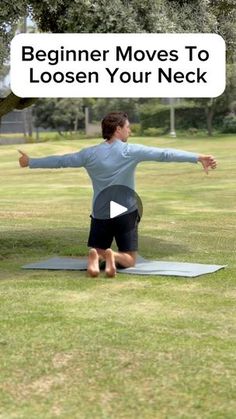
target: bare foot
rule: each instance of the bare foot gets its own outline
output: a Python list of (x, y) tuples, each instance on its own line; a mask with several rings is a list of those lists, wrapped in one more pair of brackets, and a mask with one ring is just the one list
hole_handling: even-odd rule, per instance
[(105, 252), (105, 257), (106, 263), (105, 272), (107, 277), (115, 277), (116, 275), (116, 269), (114, 253), (113, 253), (112, 249), (106, 249)]
[(88, 263), (87, 272), (90, 277), (96, 277), (98, 276), (100, 272), (99, 265), (99, 257), (96, 249), (91, 249), (89, 250), (88, 259)]

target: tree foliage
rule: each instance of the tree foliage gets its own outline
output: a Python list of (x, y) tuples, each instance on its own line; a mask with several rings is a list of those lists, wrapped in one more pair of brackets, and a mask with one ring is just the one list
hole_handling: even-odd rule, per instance
[(36, 106), (34, 107), (35, 123), (35, 127), (42, 127), (46, 129), (54, 129), (61, 133), (64, 131), (76, 131), (78, 128), (83, 126), (84, 119), (83, 106), (83, 99), (56, 99), (58, 98), (53, 99), (49, 98), (50, 99), (39, 99)]
[(56, 33), (73, 32), (77, 33), (82, 32), (107, 33), (112, 32), (116, 33), (149, 32), (213, 32), (220, 33), (225, 39), (229, 50), (234, 48), (236, 40), (236, 0), (141, 0), (116, 0), (116, 3), (112, 0), (47, 0), (17, 0), (17, 3), (13, 3), (9, 0), (2, 0), (3, 4), (0, 15), (0, 28), (2, 39), (2, 46), (5, 47), (13, 35), (15, 26), (18, 19), (28, 13), (32, 15), (37, 24), (40, 31)]
[[(19, 0), (14, 3), (9, 0), (1, 0), (2, 4), (0, 15), (0, 67), (7, 57), (9, 42), (13, 35), (18, 19), (27, 14), (31, 14), (37, 24), (39, 31), (56, 33), (73, 32), (115, 33), (150, 32), (160, 33), (167, 32), (212, 32), (221, 34), (227, 42), (227, 58), (230, 63), (234, 59), (236, 40), (236, 0), (128, 0), (74, 0)], [(0, 102), (0, 117), (15, 107), (29, 106), (32, 100), (18, 98), (12, 94)]]
[(11, 40), (15, 33), (17, 23), (21, 17), (27, 14), (27, 0), (17, 0), (17, 2), (13, 2), (9, 0), (1, 0), (0, 13), (0, 66), (2, 66), (4, 60), (8, 58), (9, 50), (9, 44)]
[(166, 32), (171, 30), (171, 23), (168, 17), (167, 9), (163, 0), (142, 0), (116, 0), (116, 3), (112, 0), (75, 0), (77, 1), (65, 0), (54, 1), (42, 0), (39, 4), (36, 0), (31, 0), (32, 12), (34, 17), (42, 31), (61, 32), (84, 32), (105, 33), (114, 32), (112, 33), (153, 32)]
[(140, 105), (143, 101), (142, 99), (126, 98), (100, 98), (95, 100), (90, 112), (91, 114), (91, 119), (94, 121), (100, 121), (104, 117), (106, 113), (114, 111), (122, 111), (126, 112), (129, 116), (130, 121), (135, 122), (139, 122), (139, 111)]
[[(31, 13), (37, 24), (40, 31), (49, 32), (108, 32), (155, 32), (158, 11), (163, 2), (156, 0), (152, 2), (144, 0), (142, 4), (136, 0), (127, 1), (125, 0), (117, 0), (115, 3), (110, 0), (99, 0), (95, 1), (87, 0), (40, 0), (18, 0), (16, 6), (12, 5), (9, 1), (4, 0), (4, 14), (0, 14), (0, 26), (2, 34), (2, 49), (6, 50), (9, 45), (9, 41), (13, 34), (17, 19), (23, 16), (26, 12)], [(6, 98), (0, 100), (0, 117), (15, 108), (22, 107), (23, 103), (27, 107), (32, 101), (22, 100), (12, 93)], [(168, 19), (161, 19), (159, 26), (161, 31), (165, 32), (169, 30)], [(7, 55), (2, 53), (0, 65), (3, 63), (3, 58)]]

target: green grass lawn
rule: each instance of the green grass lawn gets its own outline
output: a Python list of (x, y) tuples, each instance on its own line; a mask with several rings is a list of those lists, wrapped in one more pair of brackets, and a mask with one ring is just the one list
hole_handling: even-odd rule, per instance
[[(56, 255), (79, 256), (86, 254), (92, 191), (89, 179), (83, 169), (45, 170), (22, 169), (18, 167), (17, 146), (1, 146), (0, 185), (0, 415), (0, 419), (95, 418), (187, 418), (235, 418), (236, 406), (236, 221), (236, 168), (235, 164), (236, 136), (219, 137), (208, 139), (132, 138), (131, 142), (140, 142), (148, 145), (177, 148), (215, 155), (219, 162), (218, 169), (206, 176), (199, 165), (174, 163), (143, 163), (138, 166), (136, 177), (136, 189), (143, 201), (144, 212), (140, 227), (140, 254), (155, 259), (229, 265), (226, 269), (194, 279), (154, 276), (127, 276), (123, 274), (111, 279), (90, 279), (82, 272), (23, 271), (21, 265)], [(31, 156), (73, 152), (85, 146), (95, 144), (95, 140), (66, 140), (58, 142), (20, 145)]]

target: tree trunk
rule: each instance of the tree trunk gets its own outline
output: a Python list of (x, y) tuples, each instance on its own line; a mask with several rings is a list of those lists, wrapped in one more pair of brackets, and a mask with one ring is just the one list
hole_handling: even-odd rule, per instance
[(27, 111), (27, 115), (28, 129), (28, 133), (29, 137), (32, 137), (33, 135), (33, 121), (32, 112), (32, 108), (28, 108), (26, 109)]
[(211, 136), (212, 136), (212, 122), (214, 113), (213, 108), (214, 107), (211, 106), (207, 107), (207, 127), (208, 135)]
[(78, 116), (77, 114), (74, 122), (74, 132), (76, 133), (78, 130)]
[(34, 98), (21, 98), (15, 95), (15, 94), (11, 92), (7, 97), (3, 98), (0, 99), (0, 118), (6, 114), (10, 112), (15, 109), (19, 109), (20, 110), (30, 106), (38, 99)]
[(22, 117), (23, 115), (23, 130), (24, 138), (28, 137), (27, 136), (27, 131), (28, 133), (27, 126), (27, 119), (26, 110), (23, 110)]

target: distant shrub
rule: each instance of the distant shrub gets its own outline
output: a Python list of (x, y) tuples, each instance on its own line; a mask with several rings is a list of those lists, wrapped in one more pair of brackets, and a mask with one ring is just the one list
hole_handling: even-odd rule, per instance
[(196, 128), (189, 128), (188, 131), (189, 134), (192, 135), (196, 135), (198, 133), (198, 129)]
[(223, 120), (222, 132), (227, 133), (236, 133), (236, 115), (230, 114), (231, 115), (227, 115)]
[(25, 137), (26, 144), (27, 143), (32, 144), (36, 142), (36, 139), (35, 138), (31, 136), (29, 136)]
[(164, 134), (165, 130), (162, 128), (160, 128), (150, 127), (146, 129), (141, 133), (145, 136), (149, 136), (152, 137), (159, 136)]
[[(198, 130), (207, 129), (206, 107), (202, 105), (192, 102), (185, 102), (175, 103), (175, 125), (176, 129), (181, 130), (196, 129)], [(151, 127), (163, 128), (164, 133), (167, 127), (167, 133), (170, 129), (170, 107), (168, 104), (152, 103), (146, 103), (140, 106), (140, 120), (143, 131)], [(222, 120), (224, 115), (220, 109), (215, 109), (213, 119), (213, 125), (215, 129), (218, 127), (222, 126)]]
[[(182, 129), (197, 128), (195, 129), (203, 128), (206, 124), (206, 120), (205, 109), (193, 103), (181, 103), (175, 105), (175, 116), (176, 126), (178, 129)], [(140, 113), (140, 119), (143, 131), (151, 127), (157, 127), (166, 130), (166, 127), (170, 127), (170, 109), (169, 105), (158, 104), (152, 105), (146, 104), (141, 107)]]
[(132, 137), (133, 136), (137, 136), (141, 135), (141, 124), (136, 123), (132, 123), (131, 126)]
[(234, 102), (231, 102), (230, 107), (230, 111), (231, 109), (232, 114), (236, 115), (236, 101), (232, 101)]

